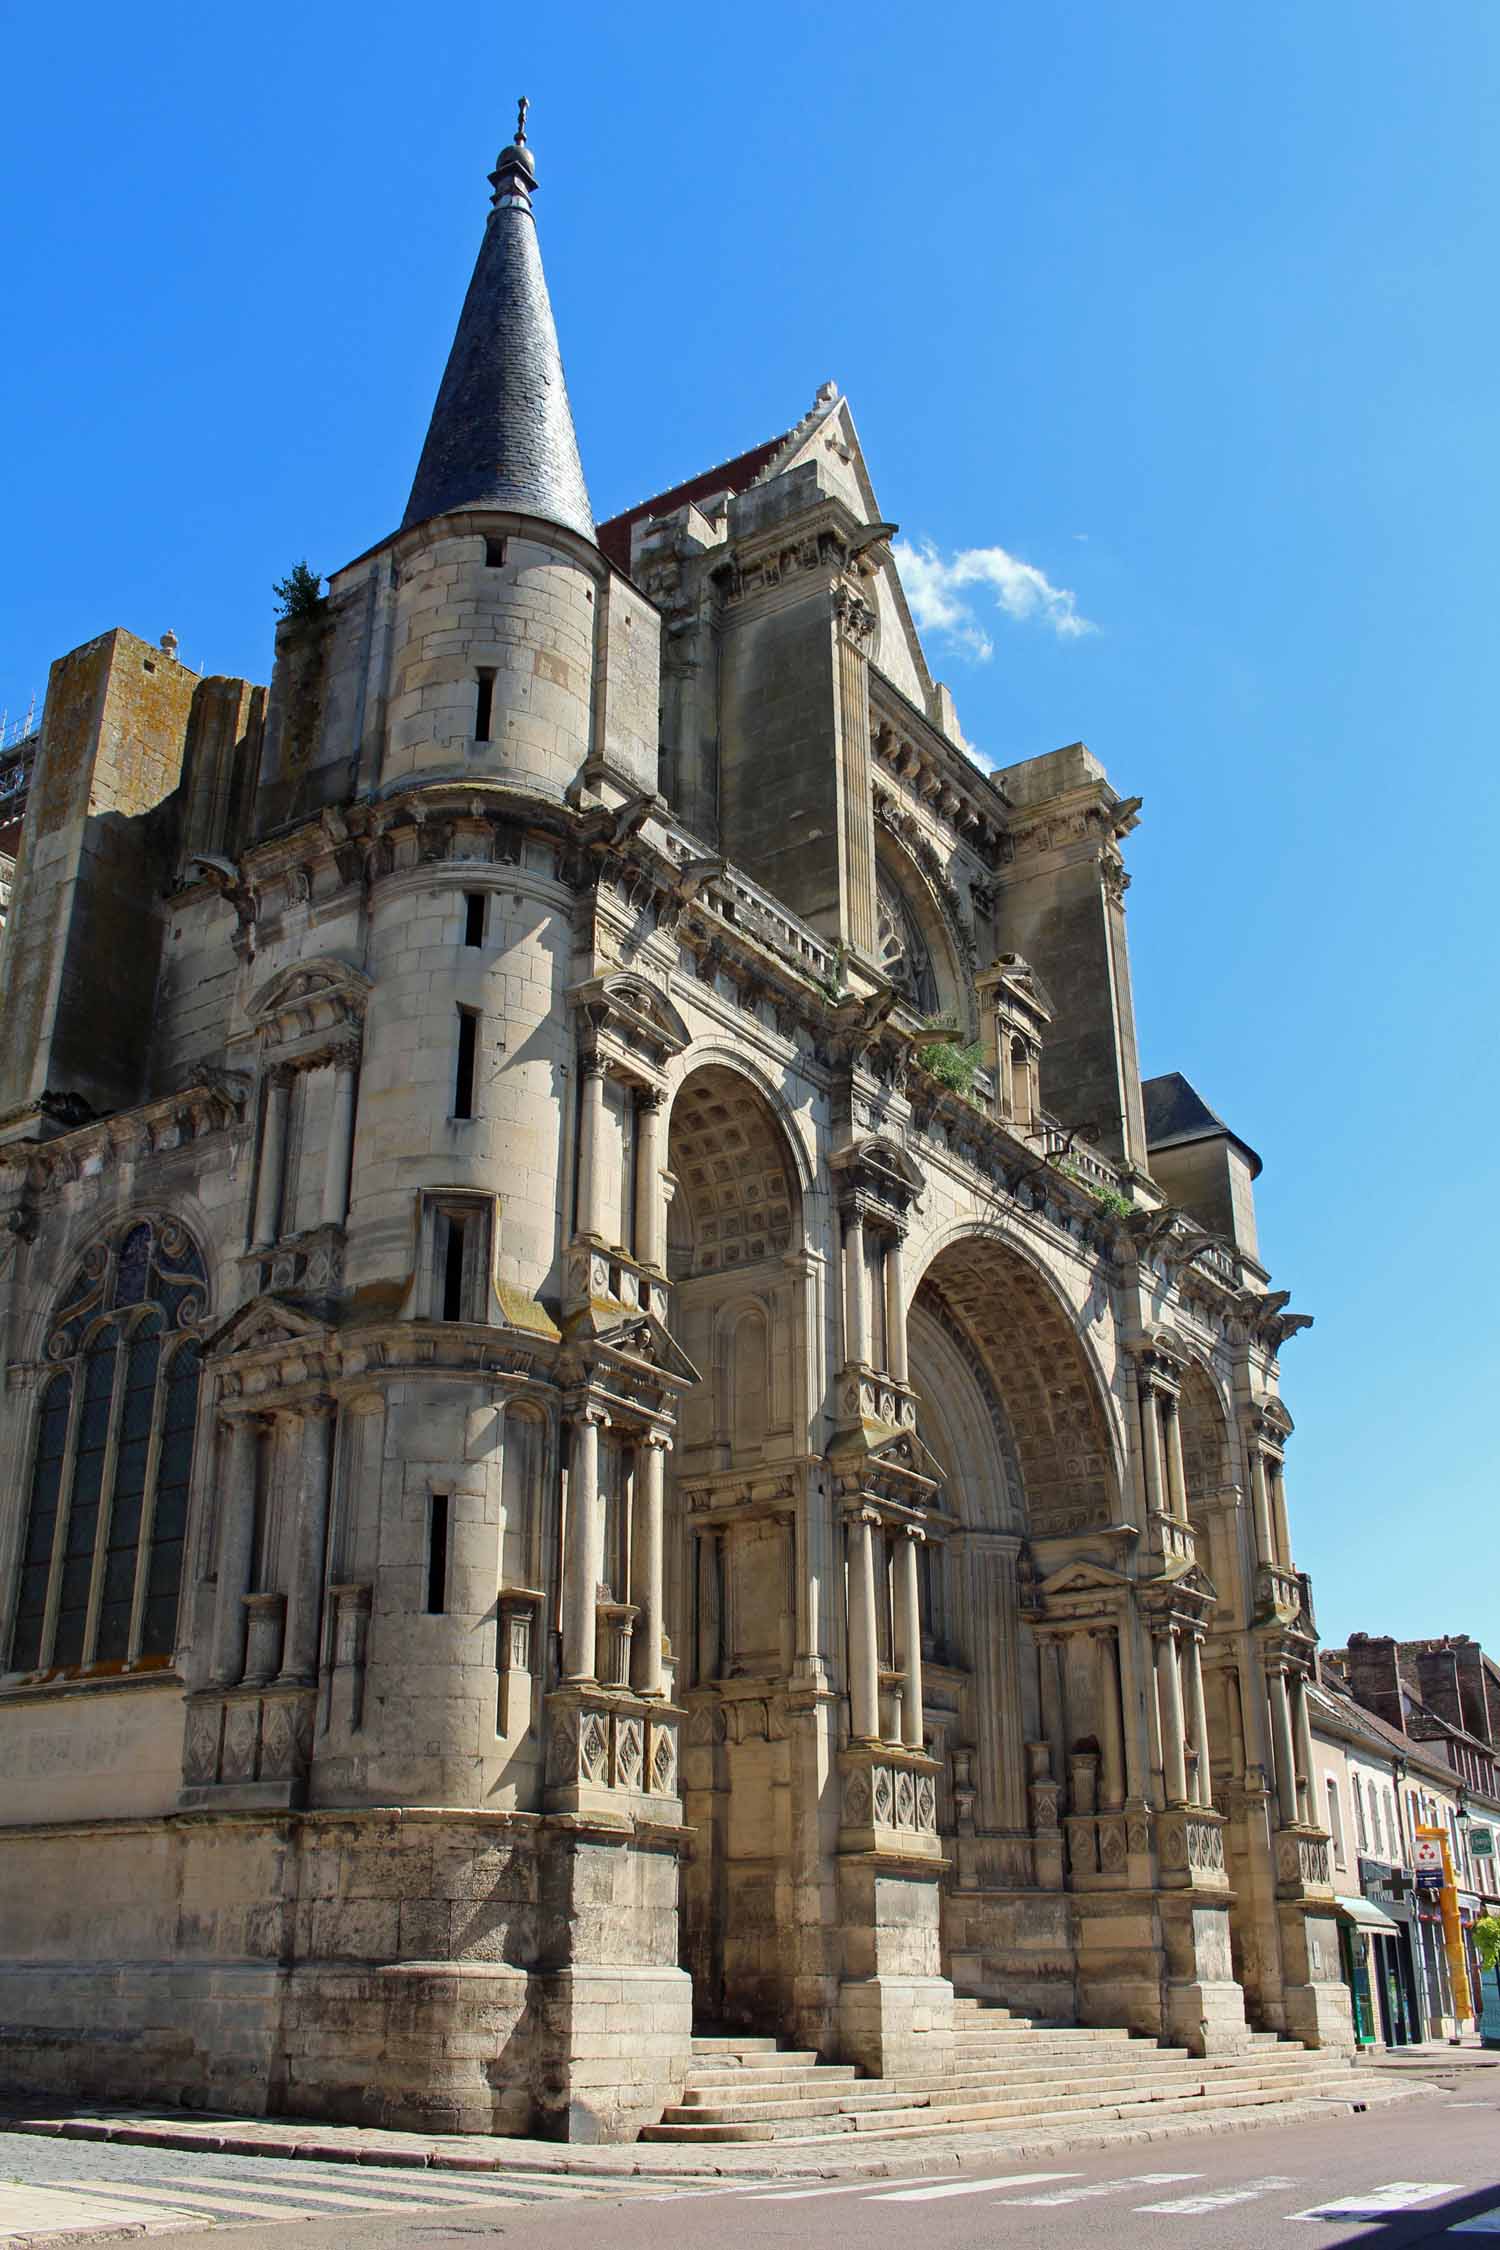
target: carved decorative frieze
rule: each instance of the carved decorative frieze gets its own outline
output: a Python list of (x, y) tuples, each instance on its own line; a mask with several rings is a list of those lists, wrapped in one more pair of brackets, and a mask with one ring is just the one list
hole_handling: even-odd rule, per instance
[(264, 1689), (254, 1686), (205, 1692), (189, 1699), (184, 1732), (183, 1803), (211, 1807), (232, 1792), (249, 1792), (251, 1802), (300, 1803), (311, 1761), (314, 1726), (314, 1691), (310, 1689)]
[(889, 1853), (901, 1857), (936, 1860), (941, 1856), (937, 1828), (937, 1791), (938, 1761), (918, 1752), (883, 1744), (858, 1744), (841, 1753), (841, 1851)]
[(624, 1690), (583, 1684), (565, 1685), (546, 1699), (545, 1805), (549, 1811), (591, 1813), (671, 1824), (682, 1817), (678, 1790), (680, 1710), (650, 1698), (637, 1697)]

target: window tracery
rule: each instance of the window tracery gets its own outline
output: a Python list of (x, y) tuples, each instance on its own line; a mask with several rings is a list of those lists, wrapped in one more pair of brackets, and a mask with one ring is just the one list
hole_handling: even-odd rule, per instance
[(41, 1391), (9, 1656), (11, 1670), (70, 1669), (170, 1658), (174, 1644), (190, 1489), (201, 1358), (196, 1334), (207, 1307), (207, 1278), (201, 1256), (184, 1228), (170, 1219), (131, 1222), (85, 1252), (64, 1292), (45, 1347), (53, 1370)]
[(917, 1012), (925, 1017), (938, 1013), (939, 991), (929, 948), (912, 909), (901, 890), (883, 868), (877, 868), (877, 954), (880, 968)]

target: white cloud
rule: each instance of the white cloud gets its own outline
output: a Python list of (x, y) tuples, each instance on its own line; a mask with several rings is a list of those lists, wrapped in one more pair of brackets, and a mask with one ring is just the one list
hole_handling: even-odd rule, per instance
[(1041, 622), (1061, 638), (1075, 638), (1097, 630), (1077, 609), (1075, 594), (1052, 584), (1043, 571), (997, 546), (960, 550), (946, 559), (931, 541), (910, 542), (897, 540), (892, 549), (915, 622), (921, 631), (941, 636), (950, 646), (965, 651), (977, 661), (987, 661), (993, 653), (993, 641), (977, 613), (976, 598), (988, 598), (1003, 615), (1020, 622)]

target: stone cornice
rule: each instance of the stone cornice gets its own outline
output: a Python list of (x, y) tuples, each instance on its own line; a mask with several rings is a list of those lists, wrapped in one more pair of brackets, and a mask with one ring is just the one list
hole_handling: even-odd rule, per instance
[[(41, 1191), (82, 1177), (86, 1171), (102, 1171), (120, 1159), (135, 1162), (181, 1148), (241, 1121), (251, 1082), (238, 1072), (204, 1071), (180, 1091), (43, 1138), (24, 1136), (0, 1144), (0, 1168), (25, 1173), (27, 1184)], [(40, 1121), (44, 1113), (38, 1108), (30, 1112)], [(18, 1112), (13, 1122), (20, 1122), (28, 1113)]]

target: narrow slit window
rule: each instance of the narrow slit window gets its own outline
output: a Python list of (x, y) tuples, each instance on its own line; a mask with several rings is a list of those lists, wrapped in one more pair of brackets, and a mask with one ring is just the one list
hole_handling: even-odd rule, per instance
[(464, 1218), (450, 1214), (445, 1217), (445, 1239), (443, 1247), (442, 1282), (442, 1318), (446, 1321), (457, 1321), (465, 1318), (465, 1256), (468, 1221)]
[(488, 742), (491, 737), (494, 676), (493, 669), (480, 669), (477, 674), (476, 716), (475, 721), (475, 741)]
[(446, 1608), (449, 1532), (449, 1495), (435, 1492), (430, 1499), (428, 1530), (426, 1608), (428, 1615), (444, 1614)]
[(499, 537), (485, 537), (485, 564), (487, 568), (499, 568), (504, 565), (506, 558), (506, 541)]
[(474, 1115), (475, 1080), (478, 1018), (473, 1010), (460, 1008), (458, 1012), (458, 1045), (453, 1114), (456, 1119), (471, 1119)]
[(466, 947), (477, 948), (483, 945), (484, 939), (486, 899), (483, 893), (465, 894), (465, 930), (464, 943)]

